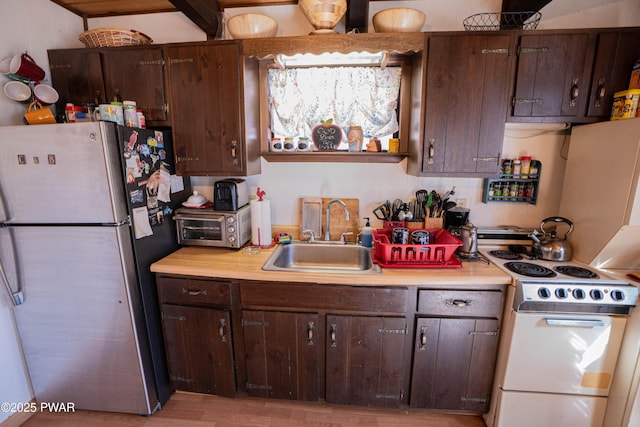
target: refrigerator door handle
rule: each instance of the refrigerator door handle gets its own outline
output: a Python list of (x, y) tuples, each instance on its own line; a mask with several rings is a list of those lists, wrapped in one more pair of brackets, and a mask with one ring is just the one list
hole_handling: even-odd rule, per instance
[(13, 306), (17, 306), (23, 303), (22, 296), (22, 292), (19, 291), (14, 293), (12, 290), (7, 277), (2, 266), (1, 260), (0, 263), (0, 277), (3, 282), (10, 300)]
[[(2, 259), (0, 256), (0, 280), (2, 281), (7, 294), (13, 306), (17, 306), (23, 304), (23, 294), (20, 288), (19, 278), (17, 284), (17, 291), (14, 292), (12, 288), (2, 263)], [(11, 229), (9, 227), (8, 231), (10, 235), (9, 241), (11, 242), (12, 252), (15, 257), (15, 253), (13, 250), (15, 247), (13, 234)]]

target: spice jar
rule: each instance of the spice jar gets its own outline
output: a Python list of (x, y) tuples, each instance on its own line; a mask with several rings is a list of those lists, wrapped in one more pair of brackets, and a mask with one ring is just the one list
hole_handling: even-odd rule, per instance
[(521, 161), (518, 159), (514, 159), (512, 165), (512, 173), (515, 175), (520, 175), (521, 173)]
[(539, 162), (537, 161), (531, 161), (530, 165), (529, 176), (531, 178), (537, 178), (537, 177), (539, 173)]
[(283, 146), (282, 142), (280, 138), (275, 137), (271, 139), (271, 146), (270, 144), (271, 151), (275, 152), (279, 152), (283, 151)]
[(503, 159), (502, 164), (502, 174), (510, 174), (514, 173), (512, 171), (513, 161), (510, 159)]
[(296, 151), (296, 145), (295, 145), (292, 137), (285, 137), (284, 142), (284, 151), (290, 151), (288, 152), (295, 151)]
[(297, 146), (297, 150), (300, 151), (309, 151), (310, 149), (310, 145), (309, 138), (307, 137), (299, 137), (298, 139)]
[(521, 156), (520, 160), (521, 162), (521, 172), (519, 172), (523, 175), (522, 178), (528, 178), (528, 176), (530, 172), (531, 156)]

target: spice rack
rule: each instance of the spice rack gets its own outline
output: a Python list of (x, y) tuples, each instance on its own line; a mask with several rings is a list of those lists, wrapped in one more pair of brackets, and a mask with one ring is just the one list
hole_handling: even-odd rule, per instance
[(536, 204), (538, 196), (539, 184), (542, 166), (541, 162), (537, 160), (531, 160), (531, 170), (537, 169), (537, 173), (519, 174), (506, 173), (506, 174), (501, 173), (498, 178), (484, 178), (483, 203), (494, 202), (523, 203)]

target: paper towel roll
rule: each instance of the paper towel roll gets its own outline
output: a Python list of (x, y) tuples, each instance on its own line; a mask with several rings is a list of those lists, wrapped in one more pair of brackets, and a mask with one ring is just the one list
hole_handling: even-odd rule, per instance
[(260, 246), (269, 246), (272, 241), (270, 206), (270, 200), (253, 200), (250, 202), (251, 212), (252, 238), (252, 244)]

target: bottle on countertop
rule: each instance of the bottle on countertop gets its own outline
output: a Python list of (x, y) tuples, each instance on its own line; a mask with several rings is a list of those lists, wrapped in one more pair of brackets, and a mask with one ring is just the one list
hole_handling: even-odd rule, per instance
[(363, 217), (367, 221), (366, 222), (365, 226), (362, 231), (362, 238), (361, 242), (362, 246), (370, 248), (373, 246), (373, 230), (370, 224), (370, 218), (368, 217)]

